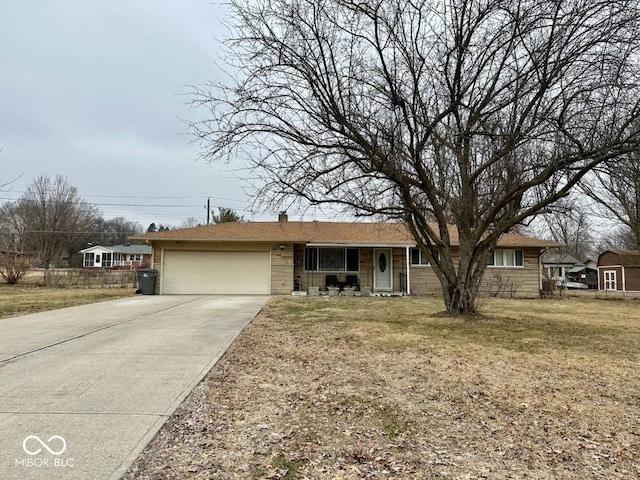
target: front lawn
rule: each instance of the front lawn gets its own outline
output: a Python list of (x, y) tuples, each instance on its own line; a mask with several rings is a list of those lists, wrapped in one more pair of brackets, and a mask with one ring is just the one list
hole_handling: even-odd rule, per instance
[(484, 318), (467, 320), (444, 317), (441, 300), (416, 298), (275, 298), (245, 331), (160, 432), (124, 478), (131, 479), (253, 479), (272, 478), (285, 479), (444, 478), (627, 479), (640, 477), (640, 305), (636, 302), (583, 299), (537, 300), (483, 300)]
[(114, 299), (134, 295), (134, 288), (58, 288), (42, 287), (31, 284), (24, 283), (15, 285), (0, 284), (0, 319), (13, 316), (44, 311)]

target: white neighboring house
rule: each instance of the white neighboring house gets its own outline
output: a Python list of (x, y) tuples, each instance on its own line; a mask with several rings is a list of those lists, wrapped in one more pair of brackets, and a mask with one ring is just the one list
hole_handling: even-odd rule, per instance
[(577, 266), (584, 266), (584, 264), (569, 254), (553, 252), (545, 252), (542, 256), (542, 265), (545, 276), (558, 282), (563, 282), (567, 280), (567, 274)]
[(146, 245), (124, 244), (126, 245), (102, 246), (95, 246), (84, 249), (78, 252), (83, 254), (83, 262), (82, 264), (84, 268), (105, 268), (132, 269), (149, 267), (151, 263), (152, 246)]

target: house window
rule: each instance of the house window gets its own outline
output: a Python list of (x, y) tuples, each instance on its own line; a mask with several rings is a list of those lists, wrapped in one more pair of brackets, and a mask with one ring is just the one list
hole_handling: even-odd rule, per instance
[(423, 251), (417, 248), (413, 248), (415, 249), (411, 249), (411, 265), (416, 266), (428, 266), (429, 262), (425, 255)]
[(564, 278), (565, 274), (564, 273), (564, 267), (560, 266), (556, 266), (558, 267), (548, 267), (548, 274), (549, 278)]
[(112, 265), (112, 253), (104, 253), (103, 256), (103, 267), (111, 267)]
[(129, 260), (132, 261), (141, 261), (142, 257), (142, 255), (138, 254), (132, 254), (129, 256)]
[(120, 266), (124, 263), (123, 262), (124, 255), (120, 253), (113, 253), (113, 266)]
[(83, 266), (86, 267), (93, 267), (94, 265), (95, 254), (93, 253), (85, 253), (84, 258), (84, 262)]
[(359, 250), (351, 248), (319, 248), (310, 247), (305, 248), (304, 259), (304, 267), (306, 271), (339, 271), (337, 272), (348, 271), (357, 272), (359, 269)]
[(359, 249), (347, 249), (345, 254), (346, 258), (346, 271), (350, 271), (355, 272), (359, 271)]
[(317, 248), (305, 248), (304, 255), (304, 269), (307, 271), (314, 271), (318, 270), (317, 266), (318, 250)]
[(488, 265), (496, 267), (524, 267), (524, 255), (523, 250), (503, 249), (496, 249), (492, 259), (490, 259)]
[(333, 249), (325, 248), (323, 249), (319, 249), (318, 260), (318, 269), (322, 271), (341, 271), (345, 270), (345, 249)]

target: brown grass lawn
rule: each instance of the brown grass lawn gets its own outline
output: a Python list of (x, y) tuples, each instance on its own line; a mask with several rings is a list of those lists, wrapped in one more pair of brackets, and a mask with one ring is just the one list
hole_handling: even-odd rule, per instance
[(585, 299), (534, 300), (484, 300), (484, 319), (456, 319), (443, 316), (441, 300), (416, 298), (279, 298), (272, 300), (168, 422), (124, 478), (131, 479), (363, 479), (367, 478), (612, 479), (640, 478), (640, 302)]
[(0, 284), (0, 319), (13, 316), (92, 303), (134, 295), (134, 290), (130, 288), (100, 288), (90, 289), (68, 288), (55, 288), (41, 287), (31, 284), (14, 285)]

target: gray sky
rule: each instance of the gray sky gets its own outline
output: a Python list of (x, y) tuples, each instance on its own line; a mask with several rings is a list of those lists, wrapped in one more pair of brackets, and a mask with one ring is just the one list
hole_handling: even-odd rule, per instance
[[(193, 144), (182, 119), (194, 117), (187, 107), (189, 86), (214, 80), (219, 71), (221, 46), (217, 39), (224, 37), (224, 8), (207, 0), (4, 0), (0, 24), (0, 184), (22, 175), (1, 197), (15, 199), (38, 174), (64, 174), (86, 200), (99, 206), (105, 217), (124, 216), (148, 226), (152, 221), (176, 225), (189, 216), (204, 218), (206, 197), (211, 197), (212, 207), (223, 206), (233, 208), (249, 219), (248, 200), (234, 170), (238, 166), (210, 165), (197, 158), (197, 146)], [(122, 204), (181, 204), (189, 207), (135, 207)], [(260, 219), (271, 219), (271, 214), (263, 214)]]

